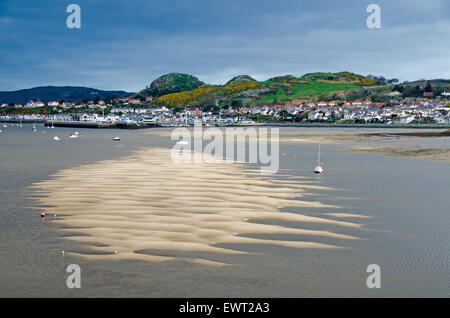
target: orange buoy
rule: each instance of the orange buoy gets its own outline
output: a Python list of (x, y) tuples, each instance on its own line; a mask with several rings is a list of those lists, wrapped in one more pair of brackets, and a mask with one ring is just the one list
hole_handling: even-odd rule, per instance
[(294, 154), (293, 159), (296, 159), (296, 156)]

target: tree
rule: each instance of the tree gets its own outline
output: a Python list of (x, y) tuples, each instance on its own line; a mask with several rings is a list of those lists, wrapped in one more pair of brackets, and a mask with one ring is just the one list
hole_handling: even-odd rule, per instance
[(243, 104), (241, 100), (233, 100), (231, 103), (231, 107), (234, 108), (238, 108), (243, 106)]
[(404, 86), (402, 85), (395, 85), (392, 90), (393, 91), (397, 91), (401, 93), (404, 91)]
[(106, 104), (111, 104), (113, 99), (117, 98), (117, 95), (109, 95), (105, 97), (104, 100)]
[(388, 85), (389, 84), (395, 84), (399, 83), (399, 79), (395, 78), (391, 78), (393, 79), (387, 80)]

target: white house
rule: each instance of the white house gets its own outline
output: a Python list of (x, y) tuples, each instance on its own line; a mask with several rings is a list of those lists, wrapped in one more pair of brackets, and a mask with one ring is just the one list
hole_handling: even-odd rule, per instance
[(96, 118), (95, 114), (84, 114), (80, 116), (79, 120), (82, 121), (95, 121), (96, 119)]
[(27, 107), (33, 108), (36, 107), (42, 107), (46, 105), (43, 102), (39, 101), (33, 102), (35, 101), (31, 101), (27, 103), (26, 106)]

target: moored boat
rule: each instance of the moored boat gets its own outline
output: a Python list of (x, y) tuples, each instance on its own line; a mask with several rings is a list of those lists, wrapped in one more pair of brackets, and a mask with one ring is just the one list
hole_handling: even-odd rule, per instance
[(316, 166), (314, 169), (314, 173), (321, 174), (322, 174), (324, 170), (322, 166), (322, 163), (320, 161), (320, 145), (319, 143), (318, 159), (319, 160), (316, 160), (317, 165)]

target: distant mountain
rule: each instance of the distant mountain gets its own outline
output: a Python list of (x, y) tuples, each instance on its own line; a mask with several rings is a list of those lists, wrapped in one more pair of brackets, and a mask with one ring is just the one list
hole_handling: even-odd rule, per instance
[(25, 104), (31, 100), (35, 101), (39, 100), (45, 103), (49, 101), (58, 101), (63, 99), (67, 101), (73, 101), (87, 99), (93, 99), (97, 96), (101, 99), (111, 95), (115, 95), (121, 97), (132, 95), (133, 93), (122, 91), (107, 91), (84, 87), (60, 86), (47, 86), (43, 87), (37, 87), (29, 89), (25, 89), (14, 91), (6, 91), (0, 92), (0, 102), (5, 103)]

